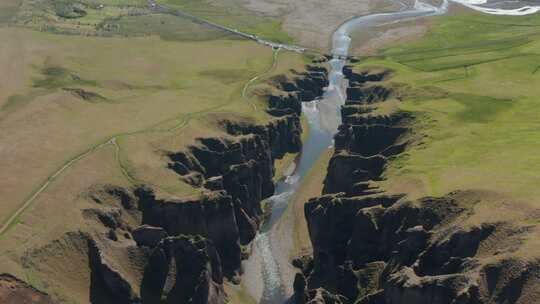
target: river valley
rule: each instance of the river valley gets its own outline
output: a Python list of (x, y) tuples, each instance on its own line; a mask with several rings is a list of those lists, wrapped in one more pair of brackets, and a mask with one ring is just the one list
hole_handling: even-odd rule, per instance
[[(244, 275), (245, 285), (249, 293), (262, 304), (286, 303), (292, 296), (292, 282), (294, 271), (290, 265), (291, 238), (287, 230), (293, 228), (287, 226), (286, 230), (277, 228), (281, 218), (287, 210), (289, 202), (301, 185), (304, 178), (325, 150), (334, 148), (333, 138), (341, 123), (341, 108), (347, 99), (348, 80), (344, 77), (343, 70), (347, 63), (351, 41), (351, 32), (368, 31), (378, 26), (382, 26), (420, 18), (445, 14), (448, 10), (450, 1), (444, 0), (438, 5), (415, 1), (412, 6), (403, 5), (401, 10), (395, 12), (374, 14), (354, 18), (346, 22), (336, 30), (332, 38), (332, 58), (329, 62), (329, 86), (325, 88), (324, 96), (317, 100), (303, 103), (302, 111), (309, 123), (310, 133), (297, 160), (293, 173), (277, 185), (275, 195), (268, 199), (268, 203), (271, 207), (271, 215), (254, 241), (252, 249), (252, 257), (245, 263), (246, 271)], [(524, 15), (537, 12), (540, 8), (533, 3), (517, 2), (509, 6), (497, 1), (491, 2), (483, 2), (463, 0), (452, 1), (459, 3), (473, 10), (489, 14), (512, 15)]]
[(0, 303), (203, 304), (536, 304), (540, 298), (540, 155), (540, 85), (540, 0), (292, 0), (100, 0), (7, 0), (0, 4), (0, 64), (6, 71), (0, 81), (0, 197)]

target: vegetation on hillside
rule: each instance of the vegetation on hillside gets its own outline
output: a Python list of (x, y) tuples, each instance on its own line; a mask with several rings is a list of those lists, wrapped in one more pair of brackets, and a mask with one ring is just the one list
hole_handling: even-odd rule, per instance
[(209, 0), (163, 0), (163, 3), (173, 8), (177, 8), (183, 11), (212, 22), (232, 28), (237, 29), (244, 32), (253, 34), (263, 38), (283, 43), (292, 43), (292, 38), (282, 31), (280, 20), (255, 15), (251, 12), (245, 9), (239, 4), (240, 0), (211, 1)]
[(416, 116), (415, 133), (423, 136), (421, 140), (403, 156), (394, 161), (387, 174), (390, 180), (399, 181), (400, 185), (393, 185), (398, 189), (407, 188), (417, 196), (428, 195), (443, 195), (456, 189), (482, 189), (511, 195), (516, 198), (532, 201), (540, 194), (535, 184), (539, 183), (540, 159), (535, 151), (540, 149), (539, 123), (540, 109), (540, 73), (540, 15), (521, 17), (489, 16), (472, 13), (432, 19), (433, 25), (426, 37), (415, 42), (392, 47), (382, 51), (380, 55), (365, 60), (355, 68), (362, 69), (375, 65), (393, 70), (396, 74), (390, 81), (408, 89), (401, 94), (404, 101), (400, 105), (400, 109), (411, 112)]

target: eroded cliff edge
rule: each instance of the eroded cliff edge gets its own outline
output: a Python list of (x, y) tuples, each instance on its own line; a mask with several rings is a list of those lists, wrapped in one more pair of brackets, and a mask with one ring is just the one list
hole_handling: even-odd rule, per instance
[(468, 220), (475, 214), (474, 206), (487, 195), (478, 191), (457, 191), (442, 197), (427, 197), (410, 201), (405, 194), (390, 194), (378, 186), (385, 178), (385, 169), (389, 162), (406, 151), (408, 146), (421, 144), (423, 138), (410, 130), (415, 120), (414, 114), (401, 111), (384, 111), (384, 102), (400, 100), (406, 94), (400, 85), (391, 82), (391, 71), (385, 71), (356, 73), (347, 66), (344, 72), (351, 84), (347, 91), (348, 99), (342, 110), (342, 124), (335, 138), (335, 152), (328, 166), (327, 176), (324, 183), (323, 196), (311, 199), (305, 206), (305, 215), (313, 248), (313, 255), (296, 258), (293, 263), (299, 270), (294, 283), (295, 294), (291, 300), (295, 303), (367, 303), (373, 304), (436, 303), (534, 303), (540, 287), (540, 265), (538, 261), (518, 258), (512, 254), (519, 249), (523, 238), (535, 228), (523, 223), (484, 220), (479, 223)]
[[(81, 211), (86, 223), (80, 231), (67, 232), (50, 244), (29, 250), (22, 259), (23, 267), (44, 275), (51, 271), (69, 274), (80, 271), (81, 275), (88, 276), (90, 303), (226, 303), (228, 298), (224, 290), (224, 281), (238, 283), (242, 272), (242, 261), (249, 256), (249, 247), (263, 220), (262, 201), (274, 194), (275, 162), (286, 154), (297, 153), (302, 149), (301, 102), (320, 96), (327, 83), (326, 68), (309, 64), (303, 71), (292, 71), (286, 76), (273, 77), (266, 81), (264, 90), (257, 92), (260, 98), (267, 102), (269, 118), (264, 124), (253, 123), (248, 120), (221, 119), (217, 122), (218, 136), (197, 138), (193, 143), (178, 151), (166, 151), (163, 158), (163, 168), (175, 173), (179, 179), (200, 194), (186, 197), (170, 197), (153, 184), (140, 184), (132, 188), (109, 185), (93, 185), (85, 195), (91, 206)], [(65, 293), (79, 293), (81, 288), (73, 282), (49, 279), (53, 293), (46, 301), (62, 300)], [(59, 265), (52, 261), (58, 256), (64, 257), (67, 263)], [(76, 265), (88, 265), (88, 272), (84, 269), (72, 269)], [(57, 265), (58, 269), (50, 269), (51, 265)]]

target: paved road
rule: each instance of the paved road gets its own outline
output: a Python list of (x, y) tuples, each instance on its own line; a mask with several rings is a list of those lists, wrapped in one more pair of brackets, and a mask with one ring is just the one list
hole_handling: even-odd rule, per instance
[(253, 34), (243, 32), (236, 29), (231, 28), (218, 24), (212, 22), (196, 16), (186, 13), (177, 9), (174, 9), (158, 3), (153, 0), (148, 0), (148, 5), (150, 9), (157, 12), (170, 14), (186, 18), (200, 24), (204, 24), (230, 33), (248, 39), (255, 41), (260, 44), (265, 45), (271, 47), (275, 49), (282, 49), (299, 53), (304, 53), (306, 49), (298, 46), (279, 43), (263, 39)]

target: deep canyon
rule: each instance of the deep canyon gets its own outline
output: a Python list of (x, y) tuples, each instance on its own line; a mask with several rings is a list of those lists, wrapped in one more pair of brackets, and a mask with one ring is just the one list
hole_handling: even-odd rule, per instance
[[(179, 79), (170, 91), (183, 93), (204, 80), (211, 84), (188, 98), (194, 104), (218, 94), (219, 104), (194, 109), (140, 131), (123, 131), (67, 162), (26, 203), (41, 195), (52, 201), (66, 200), (65, 205), (53, 205), (57, 223), (40, 223), (34, 208), (31, 216), (6, 225), (6, 244), (25, 244), (23, 249), (2, 251), (2, 270), (0, 276), (0, 303), (66, 303), (81, 300), (93, 303), (292, 304), (446, 304), (537, 303), (540, 296), (540, 262), (531, 249), (537, 229), (538, 209), (524, 209), (525, 217), (500, 215), (513, 208), (513, 198), (479, 187), (454, 187), (440, 195), (425, 195), (426, 189), (441, 189), (437, 179), (405, 181), (404, 175), (422, 171), (408, 163), (418, 151), (426, 151), (433, 142), (449, 139), (452, 125), (441, 134), (431, 133), (443, 119), (430, 112), (459, 119), (460, 125), (482, 126), (519, 102), (505, 98), (488, 98), (477, 93), (468, 95), (445, 83), (491, 73), (477, 69), (468, 56), (450, 76), (436, 74), (447, 69), (446, 61), (463, 54), (472, 57), (483, 47), (490, 56), (510, 44), (525, 48), (526, 53), (515, 57), (531, 56), (532, 42), (510, 37), (502, 48), (495, 43), (462, 46), (464, 54), (451, 53), (461, 45), (443, 48), (440, 57), (423, 48), (382, 50), (377, 57), (350, 53), (356, 37), (421, 20), (436, 30), (441, 27), (434, 18), (448, 13), (453, 3), (445, 0), (435, 3), (394, 3), (379, 12), (351, 18), (333, 32), (329, 54), (309, 53), (293, 57), (274, 45), (260, 46), (251, 41), (236, 41), (228, 30), (220, 44), (240, 58), (228, 59), (245, 69), (213, 68), (223, 63), (217, 59), (209, 69), (193, 72), (190, 79)], [(105, 79), (97, 83), (66, 69), (45, 67), (46, 84), (81, 102), (106, 102), (106, 94), (122, 89), (136, 91), (142, 88)], [(102, 178), (103, 169), (90, 162), (79, 169), (80, 182), (70, 194), (72, 204), (62, 195), (48, 194), (45, 190), (71, 165), (102, 148), (121, 178)], [(534, 2), (472, 1), (454, 1), (480, 14), (522, 16), (539, 11)], [(323, 168), (323, 180), (309, 200), (299, 202), (297, 197), (316, 168)], [(295, 233), (302, 224), (310, 247), (299, 256), (295, 250)], [(207, 45), (194, 47), (189, 62), (208, 50)], [(42, 239), (33, 226), (38, 221), (48, 235)], [(460, 171), (445, 174), (452, 180), (468, 177)], [(426, 67), (414, 69), (416, 62), (424, 60), (418, 53), (428, 57)], [(143, 88), (156, 93), (164, 90), (162, 84)], [(246, 5), (264, 9), (259, 0), (251, 0)], [(461, 101), (440, 110), (439, 106), (452, 99)], [(142, 65), (147, 73), (163, 63)], [(259, 50), (264, 58), (243, 58)], [(296, 209), (303, 209), (302, 222), (293, 214)], [(285, 3), (269, 4), (276, 13)], [(506, 52), (491, 61), (511, 59)], [(142, 135), (140, 141), (129, 142), (131, 135)], [(100, 94), (87, 91), (109, 86)], [(280, 59), (295, 66), (280, 67)], [(244, 43), (236, 52), (227, 48)], [(518, 131), (534, 132), (535, 125)], [(487, 112), (479, 104), (497, 108)], [(286, 28), (299, 21), (287, 19)], [(124, 156), (128, 146), (135, 156)], [(535, 28), (530, 24), (518, 24), (520, 28)], [(386, 58), (406, 58), (388, 63)], [(301, 41), (313, 41), (312, 37), (303, 36)], [(441, 67), (430, 61), (443, 60)], [(117, 107), (113, 102), (102, 107)], [(469, 150), (459, 156), (472, 154)]]

